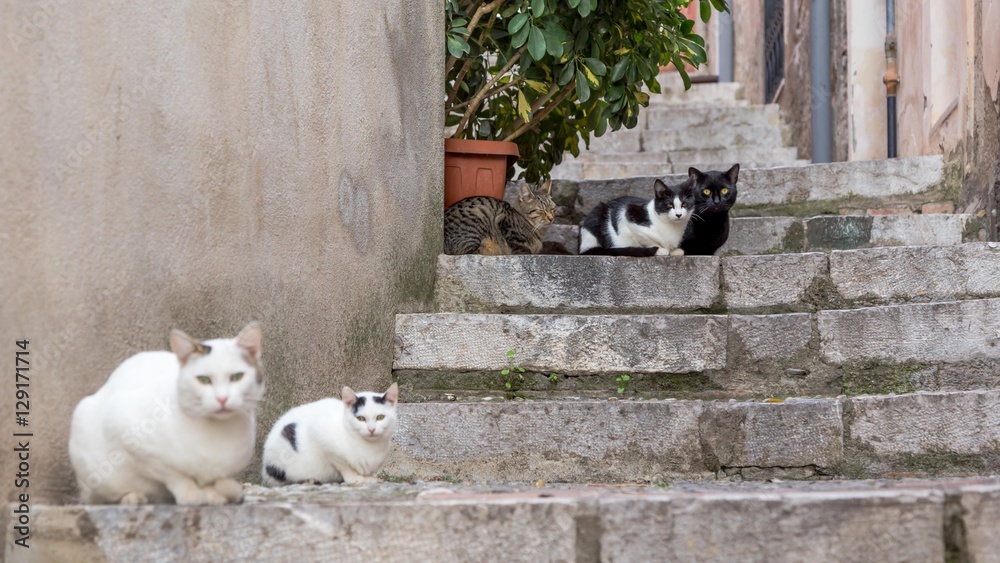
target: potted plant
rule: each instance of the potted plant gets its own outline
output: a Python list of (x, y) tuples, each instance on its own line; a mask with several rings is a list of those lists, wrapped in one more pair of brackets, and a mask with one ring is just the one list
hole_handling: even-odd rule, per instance
[[(608, 129), (631, 128), (637, 124), (640, 107), (648, 106), (649, 92), (660, 93), (657, 77), (661, 65), (674, 64), (688, 89), (690, 82), (686, 69), (707, 62), (703, 39), (694, 32), (694, 23), (681, 10), (698, 1), (702, 20), (708, 20), (713, 10), (729, 10), (725, 0), (630, 0), (626, 2), (603, 0), (446, 0), (446, 125), (451, 135), (446, 141), (446, 160), (456, 150), (467, 150), (469, 140), (501, 142), (499, 161), (511, 165), (519, 157), (520, 177), (534, 184), (547, 177), (566, 152), (579, 156), (581, 138), (588, 147), (591, 133), (601, 137)], [(502, 197), (505, 181), (514, 174), (508, 166), (494, 197)], [(470, 179), (446, 163), (446, 193), (449, 174)]]

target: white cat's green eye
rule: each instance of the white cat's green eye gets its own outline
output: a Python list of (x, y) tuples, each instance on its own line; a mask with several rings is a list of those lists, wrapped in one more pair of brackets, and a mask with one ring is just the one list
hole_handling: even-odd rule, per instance
[(703, 192), (704, 195), (709, 195), (711, 194), (711, 190), (709, 189), (704, 189)]
[(197, 381), (202, 384), (207, 385), (212, 383), (211, 378), (208, 376), (197, 376)]
[(244, 373), (242, 372), (238, 372), (233, 374), (230, 376), (230, 381), (233, 382), (237, 382), (241, 380), (244, 375)]
[(729, 191), (728, 188), (724, 188), (721, 190), (721, 194), (724, 195), (728, 194)]
[(379, 421), (383, 420), (385, 417), (385, 415), (377, 415), (376, 420)]
[(357, 416), (357, 420), (362, 421), (360, 422), (365, 422), (366, 420), (367, 419), (363, 416)]

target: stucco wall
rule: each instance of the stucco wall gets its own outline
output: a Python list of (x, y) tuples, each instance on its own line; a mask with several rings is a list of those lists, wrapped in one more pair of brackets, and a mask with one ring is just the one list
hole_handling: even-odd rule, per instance
[[(116, 365), (136, 351), (166, 348), (168, 331), (175, 326), (201, 338), (232, 336), (251, 319), (262, 321), (268, 390), (259, 415), (259, 436), (287, 407), (338, 392), (342, 385), (382, 389), (390, 383), (394, 312), (425, 310), (431, 301), (435, 262), (441, 244), (443, 12), (439, 1), (295, 2), (256, 0), (149, 2), (0, 1), (0, 265), (0, 333), (9, 376), (14, 362), (14, 339), (31, 340), (31, 501), (62, 502), (75, 490), (66, 451), (69, 416), (78, 399), (97, 389)], [(9, 453), (14, 393), (7, 388), (0, 403), (4, 451)], [(10, 499), (14, 468), (12, 455), (1, 455), (2, 498)]]
[(752, 104), (764, 104), (764, 52), (763, 29), (763, 0), (739, 0), (731, 3), (734, 31), (734, 81), (742, 84), (744, 97)]

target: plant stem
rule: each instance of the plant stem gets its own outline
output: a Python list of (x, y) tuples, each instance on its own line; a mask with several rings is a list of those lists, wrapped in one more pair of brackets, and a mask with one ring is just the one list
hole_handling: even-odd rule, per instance
[[(456, 108), (450, 107), (461, 90), (461, 86), (464, 80), (476, 59), (470, 58), (466, 60), (453, 83), (455, 85), (449, 95), (445, 105), (445, 111), (446, 115)], [(486, 38), (492, 31), (496, 18), (491, 18), (489, 22), (484, 28), (481, 33), (478, 42), (481, 46)], [(451, 69), (450, 63), (445, 69)]]
[[(475, 13), (466, 27), (465, 39), (468, 39), (471, 35), (472, 31), (484, 15), (493, 11), (507, 0), (497, 0), (485, 5), (479, 5), (484, 0), (477, 0), (470, 8), (478, 6)], [(450, 56), (444, 68), (451, 69), (454, 65), (457, 59), (456, 57)]]
[[(486, 93), (485, 98), (489, 98), (498, 94), (514, 86), (521, 84), (525, 78), (519, 77), (506, 84), (495, 88)], [(447, 109), (447, 113), (458, 110), (469, 105), (472, 100), (466, 100), (466, 101), (455, 105)]]
[(575, 78), (562, 88), (559, 94), (555, 99), (539, 112), (534, 114), (533, 118), (528, 122), (522, 125), (504, 139), (504, 141), (512, 141), (522, 134), (535, 126), (557, 107), (571, 94), (575, 86)]
[(471, 101), (469, 106), (465, 113), (456, 130), (455, 137), (460, 139), (468, 123), (468, 122), (478, 109), (479, 106), (486, 97), (486, 95), (499, 79), (507, 73), (519, 59), (521, 55), (527, 48), (527, 44), (525, 44), (510, 58), (503, 68), (494, 75)]

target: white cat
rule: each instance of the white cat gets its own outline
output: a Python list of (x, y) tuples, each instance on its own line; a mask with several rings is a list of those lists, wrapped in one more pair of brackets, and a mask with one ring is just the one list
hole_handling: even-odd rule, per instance
[(249, 463), (255, 450), (255, 409), (265, 390), (260, 366), (261, 334), (258, 323), (250, 323), (235, 339), (216, 339), (200, 343), (177, 329), (170, 333), (170, 351), (141, 352), (123, 361), (96, 393), (81, 400), (73, 413), (68, 449), (84, 503), (141, 504), (145, 503), (220, 504), (242, 500), (242, 486), (231, 478)]
[(287, 412), (275, 424), (264, 443), (262, 478), (264, 485), (273, 487), (287, 484), (313, 481), (321, 483), (342, 482), (349, 484), (377, 482), (376, 474), (387, 458), (396, 424), (396, 407), (399, 389), (394, 382), (384, 394), (369, 392), (356, 393), (346, 386), (342, 391), (342, 400), (329, 398), (296, 407)]

